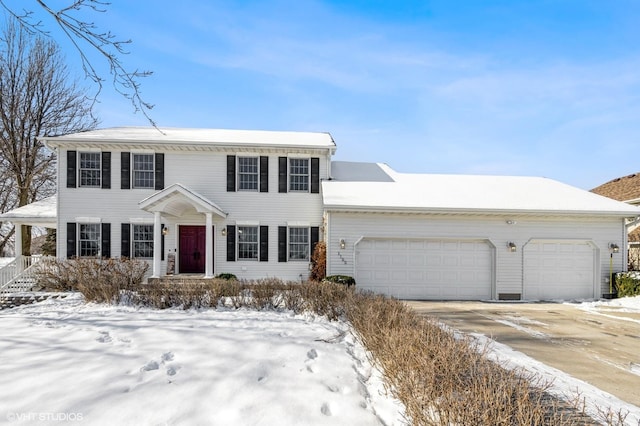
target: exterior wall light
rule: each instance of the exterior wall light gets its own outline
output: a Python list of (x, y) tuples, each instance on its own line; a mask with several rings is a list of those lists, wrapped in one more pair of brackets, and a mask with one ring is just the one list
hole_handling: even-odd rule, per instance
[(619, 251), (619, 247), (618, 245), (614, 243), (610, 243), (609, 245), (609, 249), (611, 253), (618, 253)]
[(341, 238), (343, 239), (340, 239), (339, 243), (340, 247), (340, 249), (345, 249), (346, 245), (345, 239)]
[(169, 228), (165, 226), (165, 227), (162, 228), (162, 235), (165, 236), (169, 234)]
[(221, 231), (221, 235), (224, 236), (228, 235), (227, 234), (227, 230), (225, 226)]
[(508, 250), (511, 252), (515, 252), (517, 251), (517, 247), (515, 243), (513, 242), (508, 242), (507, 245)]

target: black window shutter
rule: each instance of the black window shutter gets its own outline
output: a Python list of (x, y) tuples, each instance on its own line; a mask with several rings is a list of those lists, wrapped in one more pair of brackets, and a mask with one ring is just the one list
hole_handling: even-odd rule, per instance
[(268, 262), (268, 226), (260, 226), (260, 252), (259, 254), (261, 262)]
[(227, 155), (227, 192), (236, 192), (236, 155)]
[(287, 193), (287, 157), (279, 157), (279, 164), (278, 175), (279, 179), (278, 184), (278, 193)]
[[(162, 233), (163, 228), (164, 230), (165, 225), (163, 224), (161, 224), (161, 260), (164, 261), (165, 256), (164, 251), (165, 253), (165, 237), (164, 233)], [(155, 233), (155, 230), (154, 231)]]
[(130, 258), (131, 256), (131, 225), (126, 223), (121, 223), (121, 251), (120, 256)]
[(310, 230), (310, 244), (311, 252), (309, 253), (313, 254), (314, 251), (317, 243), (318, 243), (319, 239), (319, 227), (311, 227)]
[(269, 185), (268, 178), (269, 174), (268, 173), (269, 157), (265, 156), (260, 156), (260, 192), (268, 192), (268, 183)]
[(131, 161), (129, 152), (121, 152), (121, 189), (131, 189), (131, 184), (130, 180), (131, 176)]
[(110, 252), (110, 244), (111, 236), (110, 227), (110, 223), (101, 223), (101, 255), (103, 258), (107, 258), (111, 257)]
[(76, 178), (77, 174), (76, 170), (77, 166), (76, 161), (77, 163), (77, 155), (76, 151), (67, 151), (67, 188), (76, 188)]
[(164, 189), (164, 153), (155, 153), (155, 190), (160, 190)]
[(311, 193), (319, 193), (320, 184), (319, 171), (319, 158), (315, 157), (311, 159)]
[(102, 152), (101, 155), (101, 187), (104, 189), (111, 189), (111, 152)]
[(278, 226), (278, 262), (287, 262), (287, 226)]
[(66, 255), (68, 259), (75, 257), (77, 255), (76, 248), (76, 223), (70, 223), (70, 221), (67, 225), (67, 253)]
[(227, 237), (226, 235), (227, 241), (227, 261), (231, 262), (235, 261), (235, 249), (236, 227), (233, 225), (228, 225), (227, 228)]

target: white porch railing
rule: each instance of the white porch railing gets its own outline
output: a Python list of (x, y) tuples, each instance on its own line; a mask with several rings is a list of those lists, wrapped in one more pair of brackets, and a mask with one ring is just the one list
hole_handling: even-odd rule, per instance
[(36, 255), (34, 256), (22, 256), (14, 260), (0, 269), (0, 293), (9, 293), (17, 291), (29, 291), (35, 284), (36, 265), (53, 257)]

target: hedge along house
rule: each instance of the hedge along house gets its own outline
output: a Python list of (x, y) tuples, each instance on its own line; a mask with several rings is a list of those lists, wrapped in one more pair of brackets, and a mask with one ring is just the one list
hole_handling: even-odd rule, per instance
[(322, 182), (322, 187), (327, 236), (327, 274), (353, 275), (359, 287), (405, 299), (515, 299), (520, 300), (593, 298), (609, 292), (609, 266), (612, 259), (614, 271), (624, 270), (626, 263), (626, 241), (625, 218), (637, 217), (640, 212), (637, 208), (545, 178), (524, 177), (406, 174), (397, 172), (385, 165), (334, 162), (332, 166), (333, 180)]
[(222, 273), (232, 273), (243, 279), (274, 277), (296, 281), (308, 278), (311, 252), (319, 239), (327, 242), (327, 273), (355, 276), (358, 287), (409, 299), (543, 299), (592, 298), (608, 292), (609, 260), (616, 271), (624, 269), (626, 256), (625, 219), (640, 217), (640, 209), (545, 178), (404, 174), (380, 164), (331, 162), (336, 146), (328, 133), (190, 129), (114, 128), (42, 139), (58, 153), (57, 251), (60, 258), (104, 256), (141, 258), (151, 264), (153, 278), (172, 274), (210, 277)]
[(320, 235), (322, 220), (322, 202), (319, 183), (330, 176), (330, 159), (337, 147), (328, 133), (277, 132), (198, 129), (112, 128), (43, 139), (58, 155), (58, 177), (57, 248), (59, 257), (127, 257), (143, 259), (151, 262), (152, 278), (175, 274), (195, 274), (209, 278), (220, 273), (232, 273), (241, 278), (253, 279), (274, 276), (289, 280), (299, 280), (308, 278), (310, 254)]

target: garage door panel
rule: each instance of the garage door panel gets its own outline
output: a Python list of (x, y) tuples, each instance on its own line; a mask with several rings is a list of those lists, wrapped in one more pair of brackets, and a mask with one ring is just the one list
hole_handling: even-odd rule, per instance
[(556, 299), (589, 298), (594, 297), (594, 275), (595, 249), (586, 241), (558, 242), (537, 242), (533, 241), (526, 245), (523, 250), (524, 262), (524, 296), (528, 299)]
[(461, 240), (420, 240), (416, 239), (400, 240), (370, 239), (364, 238), (356, 249), (356, 279), (359, 287), (385, 293), (400, 298), (427, 299), (491, 299), (491, 291), (493, 260), (493, 250), (486, 242)]

